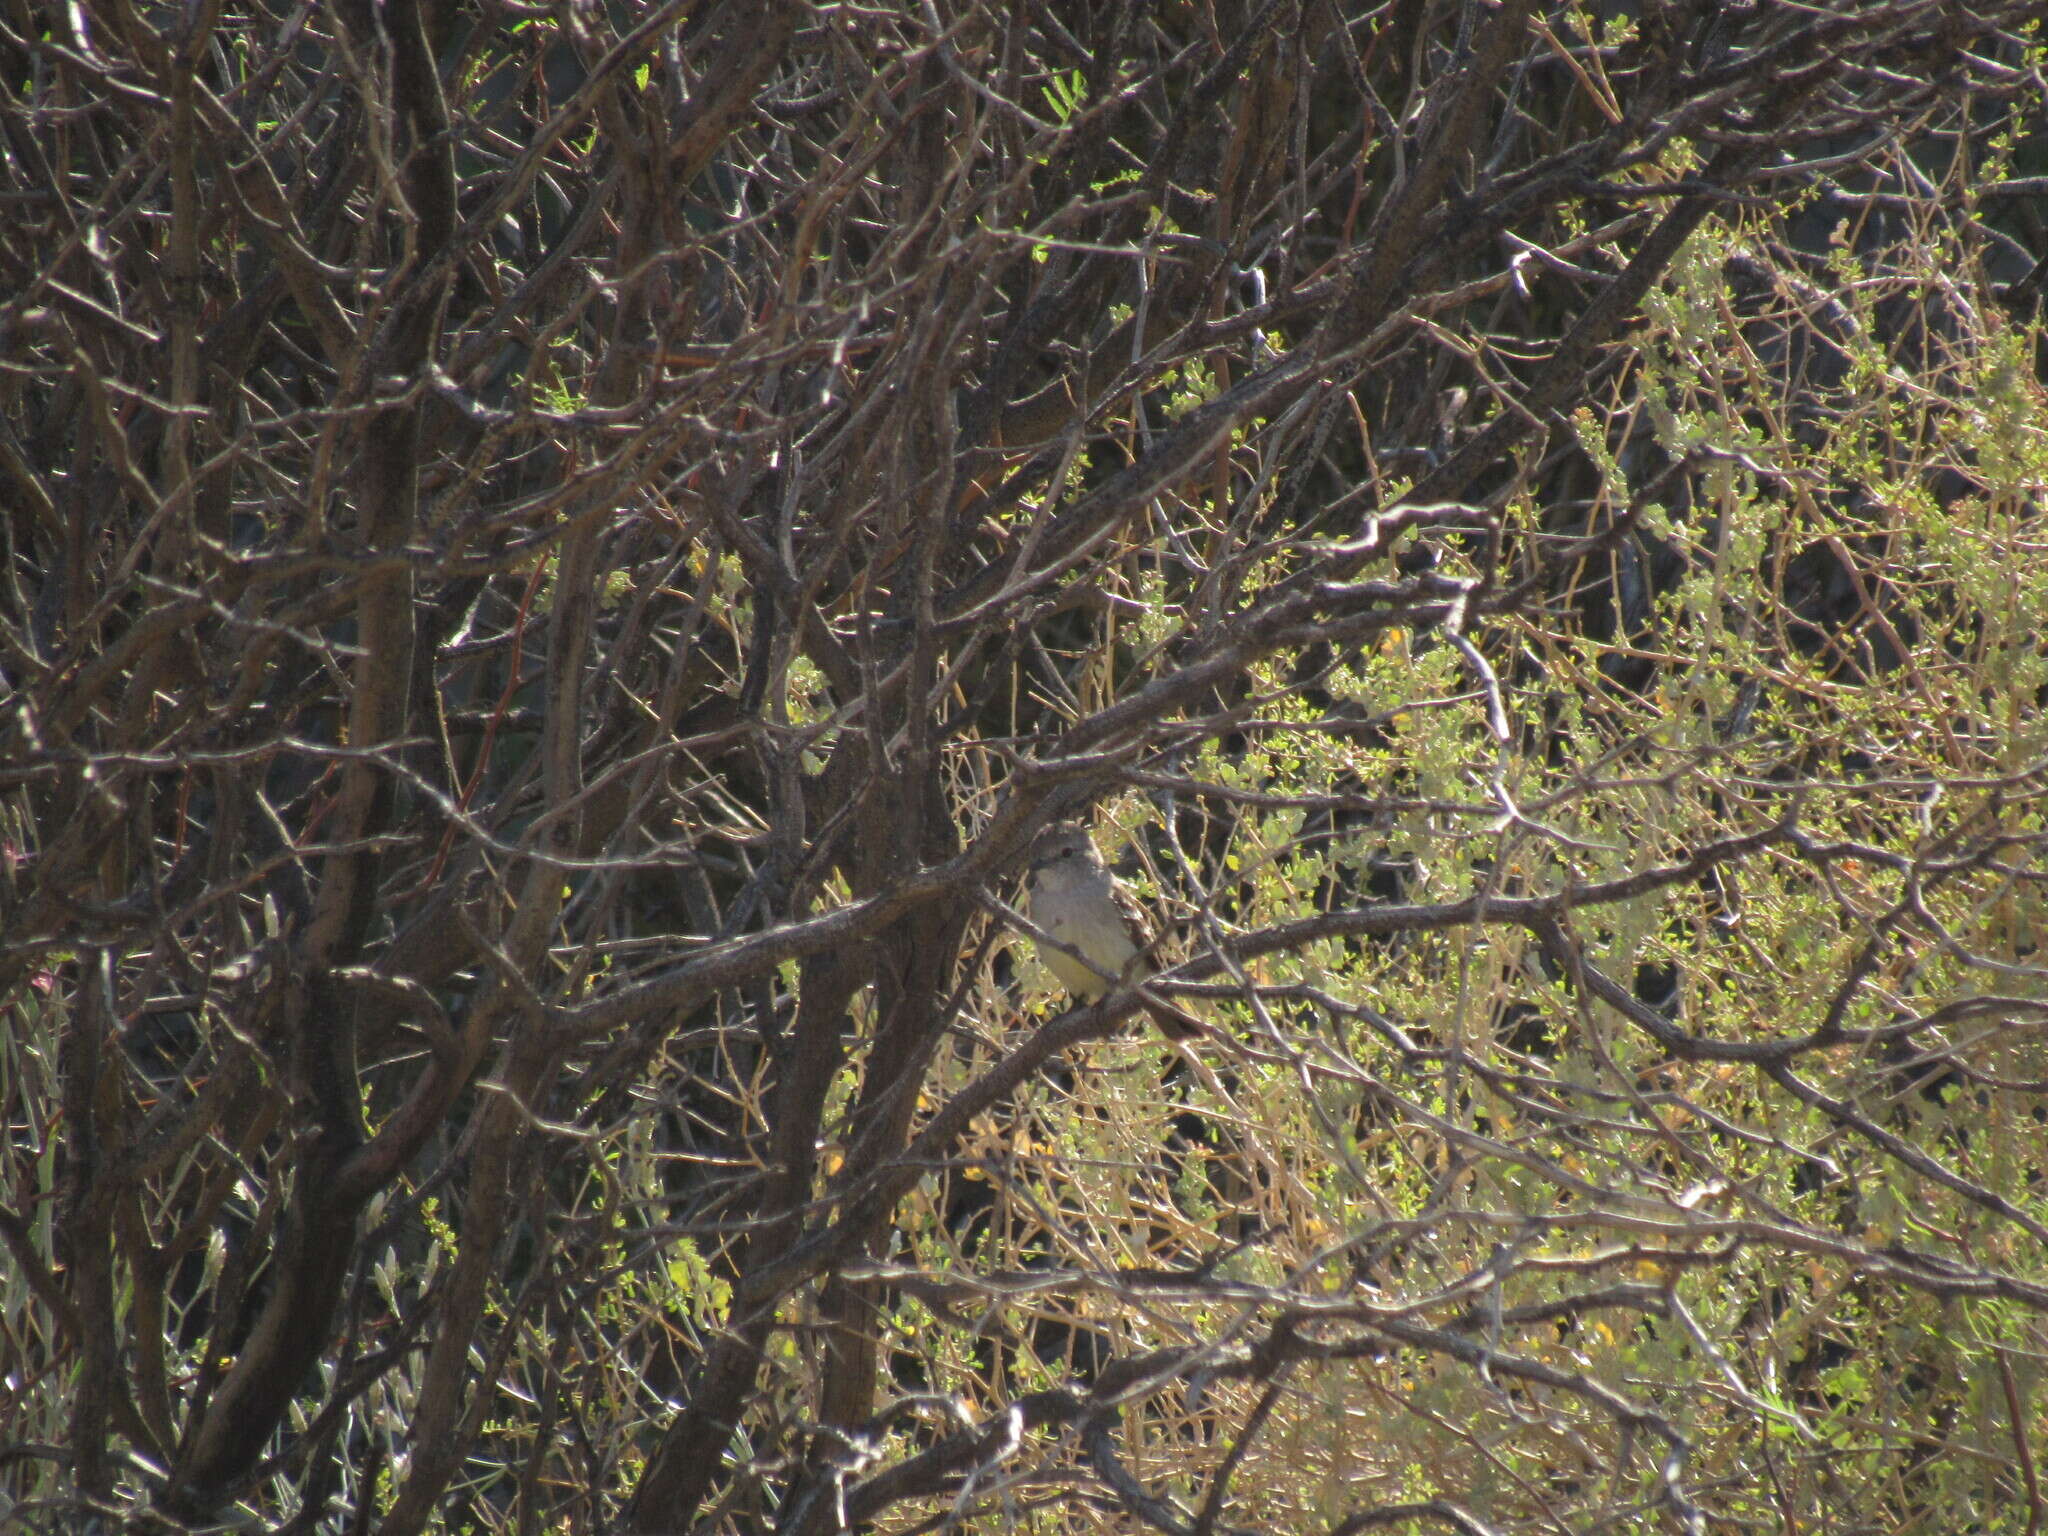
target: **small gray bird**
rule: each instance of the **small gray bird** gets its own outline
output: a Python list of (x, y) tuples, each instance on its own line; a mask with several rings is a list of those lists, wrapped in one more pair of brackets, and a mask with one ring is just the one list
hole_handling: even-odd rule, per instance
[[(1084, 825), (1061, 821), (1046, 827), (1033, 845), (1028, 888), (1030, 920), (1075, 954), (1041, 944), (1041, 957), (1062, 986), (1077, 1000), (1093, 1003), (1115, 986), (1140, 983), (1153, 969), (1145, 957), (1152, 939), (1144, 916), (1102, 862)], [(1201, 1025), (1193, 1016), (1160, 998), (1141, 999), (1168, 1038), (1181, 1039), (1201, 1034)], [(1136, 959), (1139, 963), (1134, 974), (1125, 974)]]

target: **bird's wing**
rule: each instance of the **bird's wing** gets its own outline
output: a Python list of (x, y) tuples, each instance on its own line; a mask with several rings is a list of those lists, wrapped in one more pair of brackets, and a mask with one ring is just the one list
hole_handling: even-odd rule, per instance
[(1155, 952), (1160, 938), (1149, 915), (1121, 881), (1112, 877), (1111, 884), (1115, 899), (1135, 943), (1148, 962), (1144, 968), (1148, 972), (1158, 968), (1159, 960)]
[[(1138, 948), (1134, 980), (1141, 981), (1161, 970), (1168, 960), (1159, 954), (1160, 941), (1146, 912), (1123, 884), (1112, 877), (1111, 882), (1117, 904)], [(1148, 995), (1145, 999), (1145, 1007), (1168, 1038), (1178, 1040), (1198, 1037), (1206, 1032), (1200, 1020), (1185, 1009), (1164, 998)]]

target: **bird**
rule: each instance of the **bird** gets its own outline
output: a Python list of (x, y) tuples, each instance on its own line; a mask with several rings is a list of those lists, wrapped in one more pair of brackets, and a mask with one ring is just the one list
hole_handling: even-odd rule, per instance
[[(1095, 1002), (1115, 986), (1140, 984), (1153, 972), (1147, 955), (1154, 940), (1143, 913), (1103, 863), (1084, 824), (1064, 820), (1047, 826), (1033, 843), (1027, 889), (1029, 918), (1062, 948), (1041, 944), (1041, 958), (1066, 991), (1080, 1002)], [(1141, 1000), (1167, 1038), (1178, 1040), (1202, 1034), (1202, 1025), (1193, 1015), (1160, 998), (1141, 994)]]

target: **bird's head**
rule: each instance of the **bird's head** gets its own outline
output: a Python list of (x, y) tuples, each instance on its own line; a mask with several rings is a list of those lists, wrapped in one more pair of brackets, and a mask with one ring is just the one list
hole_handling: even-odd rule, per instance
[(1091, 861), (1093, 850), (1089, 834), (1085, 826), (1077, 822), (1056, 822), (1045, 828), (1034, 841), (1030, 863), (1031, 870), (1036, 871), (1071, 860), (1077, 860), (1084, 863)]

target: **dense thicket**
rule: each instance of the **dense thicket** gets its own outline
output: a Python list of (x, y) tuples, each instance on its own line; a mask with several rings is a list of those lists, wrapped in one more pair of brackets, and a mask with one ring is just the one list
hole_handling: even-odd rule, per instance
[[(1528, 0), (834, 4), (0, 0), (0, 1244), (0, 1502), (31, 1530), (927, 1531), (2020, 1531), (2041, 1526), (2048, 1401), (2048, 555), (2041, 39), (2033, 0), (1535, 4)], [(1204, 1017), (1199, 1038), (1160, 1040), (1130, 989), (1069, 1009), (1034, 958), (1016, 882), (1038, 827), (1084, 815), (1169, 938), (1156, 987)]]

